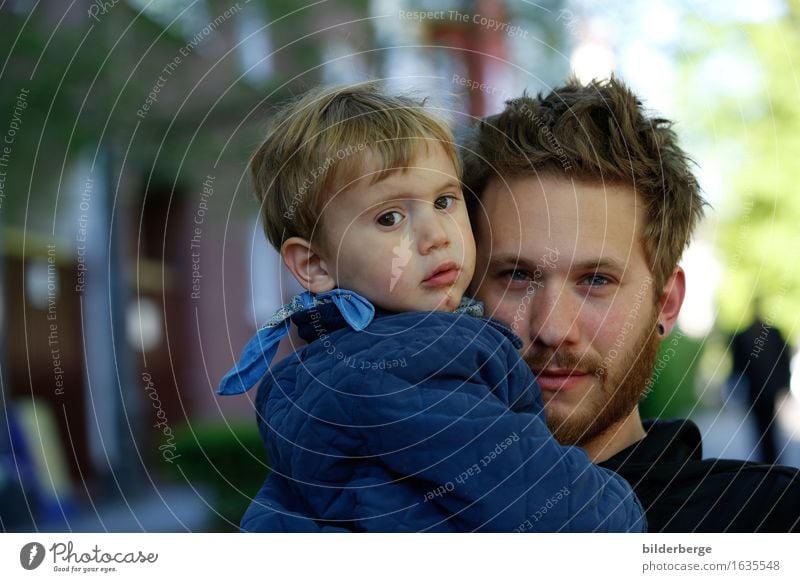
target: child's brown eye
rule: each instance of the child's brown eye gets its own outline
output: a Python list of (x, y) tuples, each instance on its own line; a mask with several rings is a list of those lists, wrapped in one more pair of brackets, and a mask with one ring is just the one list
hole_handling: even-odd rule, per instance
[(437, 198), (433, 205), (438, 209), (445, 210), (451, 207), (455, 201), (455, 197), (451, 195), (447, 195)]
[(382, 226), (389, 227), (397, 225), (403, 218), (402, 214), (396, 211), (392, 211), (384, 214), (378, 217), (377, 222)]

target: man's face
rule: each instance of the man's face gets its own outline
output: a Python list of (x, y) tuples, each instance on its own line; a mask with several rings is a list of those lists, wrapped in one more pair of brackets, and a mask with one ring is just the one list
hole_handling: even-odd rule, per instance
[(522, 354), (537, 378), (542, 391), (548, 423), (557, 439), (564, 444), (585, 444), (633, 415), (653, 369), (658, 345), (654, 283), (641, 240), (645, 214), (631, 187), (580, 182), (532, 175), (490, 182), (482, 196), (483, 210), (477, 221), (477, 262), (473, 285), (488, 314), (508, 324), (524, 342)]

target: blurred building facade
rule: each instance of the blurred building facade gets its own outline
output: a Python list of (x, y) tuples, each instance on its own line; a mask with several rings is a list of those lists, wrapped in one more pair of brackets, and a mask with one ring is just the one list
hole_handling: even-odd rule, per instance
[[(0, 498), (0, 529), (70, 529), (80, 511), (91, 507), (100, 518), (104, 504), (128, 505), (130, 529), (144, 529), (133, 508), (140, 497), (158, 495), (161, 478), (176, 479), (195, 489), (189, 477), (188, 450), (204, 425), (255, 428), (250, 398), (220, 400), (213, 394), (217, 383), (260, 322), (297, 289), (262, 236), (245, 166), (274, 105), (316, 84), (383, 79), (389, 88), (430, 96), (433, 104), (459, 125), (501, 107), (503, 100), (526, 89), (540, 91), (566, 74), (569, 63), (553, 64), (540, 40), (553, 23), (529, 18), (501, 2), (331, 2), (301, 8), (290, 2), (81, 1), (72, 4), (43, 0), (37, 4), (9, 1), (0, 9), (5, 65), (0, 74), (4, 88), (0, 110), (14, 136), (4, 164), (0, 232), (3, 427), (1, 468), (6, 486)], [(522, 47), (542, 68), (512, 64)], [(544, 2), (552, 21), (563, 3)], [(217, 481), (234, 478), (212, 466)], [(553, 44), (568, 44), (571, 40), (555, 35)], [(240, 492), (241, 504), (255, 491)]]

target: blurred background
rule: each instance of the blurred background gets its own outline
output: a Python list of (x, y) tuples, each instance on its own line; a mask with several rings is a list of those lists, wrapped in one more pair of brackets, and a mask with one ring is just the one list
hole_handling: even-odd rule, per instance
[(692, 417), (703, 429), (706, 456), (765, 459), (770, 455), (756, 409), (749, 386), (761, 381), (748, 375), (734, 354), (744, 344), (744, 359), (758, 346), (771, 346), (759, 360), (768, 362), (769, 402), (775, 402), (773, 453), (782, 463), (800, 466), (800, 373), (789, 376), (800, 334), (800, 196), (794, 191), (800, 179), (800, 0), (737, 1), (623, 0), (456, 1), (380, 0), (293, 2), (285, 0), (0, 0), (0, 531), (232, 531), (268, 471), (253, 415), (252, 395), (219, 399), (214, 388), (259, 324), (296, 290), (262, 236), (245, 166), (275, 105), (318, 84), (384, 79), (389, 89), (426, 95), (457, 124), (500, 110), (507, 97), (550, 90), (572, 72), (585, 80), (617, 73), (635, 89), (650, 109), (677, 121), (675, 128), (696, 163), (702, 188), (712, 207), (683, 263), (688, 273), (688, 294), (679, 327), (663, 345), (643, 414), (649, 417)]

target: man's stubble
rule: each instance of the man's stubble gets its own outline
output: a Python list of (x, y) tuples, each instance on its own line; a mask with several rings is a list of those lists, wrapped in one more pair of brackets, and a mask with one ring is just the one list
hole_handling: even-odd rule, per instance
[(600, 386), (586, 394), (579, 405), (566, 416), (555, 416), (545, 408), (548, 426), (557, 440), (564, 445), (583, 445), (592, 441), (630, 414), (647, 393), (649, 380), (653, 371), (661, 339), (656, 331), (657, 319), (655, 314), (635, 340), (627, 344), (631, 347), (624, 352), (618, 352), (617, 358), (604, 364), (600, 357), (586, 354), (582, 357), (564, 350), (546, 350), (527, 354), (524, 359), (531, 369), (542, 369), (548, 366), (577, 369), (591, 374), (600, 381)]

